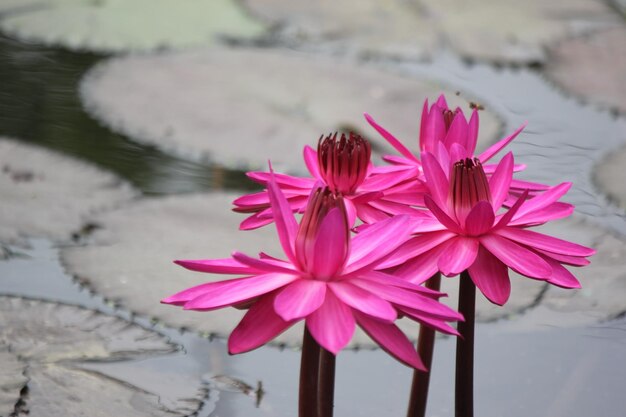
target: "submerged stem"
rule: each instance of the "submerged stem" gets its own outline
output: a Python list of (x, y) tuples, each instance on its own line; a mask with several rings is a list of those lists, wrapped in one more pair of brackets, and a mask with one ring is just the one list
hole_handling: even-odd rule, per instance
[(301, 357), (300, 375), (299, 396), (299, 417), (318, 417), (318, 386), (320, 363), (320, 354), (321, 348), (305, 326), (303, 338), (303, 343)]
[[(414, 371), (410, 397), (408, 406), (407, 417), (424, 417), (426, 410), (431, 368), (435, 338), (435, 330), (430, 327), (424, 325), (420, 325), (419, 336), (417, 346), (417, 351), (428, 372), (417, 370)], [(437, 291), (440, 289), (441, 273), (436, 273), (426, 282), (425, 286), (430, 289)]]
[(461, 336), (457, 338), (456, 357), (455, 407), (455, 417), (473, 417), (473, 373), (474, 349), (475, 298), (476, 288), (467, 271), (461, 272), (459, 287), (459, 296), (458, 311), (463, 315), (466, 321), (458, 323), (458, 331)]
[(319, 374), (318, 399), (318, 417), (332, 417), (334, 406), (335, 365), (335, 355), (323, 348), (320, 348)]

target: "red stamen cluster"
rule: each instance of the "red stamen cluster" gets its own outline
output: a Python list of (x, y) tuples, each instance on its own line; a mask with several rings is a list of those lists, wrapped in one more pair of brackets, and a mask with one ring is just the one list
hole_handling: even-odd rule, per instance
[(350, 132), (348, 138), (343, 132), (338, 140), (338, 133), (324, 137), (320, 137), (318, 145), (318, 162), (321, 175), (332, 192), (347, 195), (354, 193), (361, 184), (366, 176), (371, 154), (371, 145), (367, 141), (357, 134)]
[(464, 224), (465, 219), (473, 207), (480, 201), (486, 201), (491, 203), (491, 197), (489, 185), (487, 178), (480, 162), (477, 158), (472, 159), (466, 158), (455, 163), (451, 170), (450, 179), (449, 202), (451, 211), (455, 213), (458, 221)]

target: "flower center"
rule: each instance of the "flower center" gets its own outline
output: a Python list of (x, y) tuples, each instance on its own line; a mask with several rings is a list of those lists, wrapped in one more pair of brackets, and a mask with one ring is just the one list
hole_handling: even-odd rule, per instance
[(455, 214), (458, 221), (461, 225), (465, 225), (465, 220), (470, 211), (478, 202), (483, 201), (491, 202), (491, 197), (489, 185), (487, 178), (480, 162), (477, 158), (472, 159), (466, 158), (455, 163), (451, 168), (449, 196), (448, 200), (451, 211)]
[(347, 195), (353, 194), (362, 183), (366, 175), (371, 155), (371, 144), (356, 133), (350, 132), (348, 138), (343, 132), (338, 140), (338, 133), (324, 137), (320, 137), (318, 145), (318, 159), (320, 174), (332, 192)]
[(449, 130), (454, 118), (458, 113), (458, 109), (454, 111), (447, 109), (442, 109), (443, 121), (444, 119), (446, 133)]
[(310, 273), (313, 278), (327, 279), (333, 276), (338, 269), (342, 267), (348, 255), (350, 234), (343, 197), (332, 192), (328, 187), (316, 189), (311, 195), (297, 232), (295, 243), (295, 255), (301, 270)]

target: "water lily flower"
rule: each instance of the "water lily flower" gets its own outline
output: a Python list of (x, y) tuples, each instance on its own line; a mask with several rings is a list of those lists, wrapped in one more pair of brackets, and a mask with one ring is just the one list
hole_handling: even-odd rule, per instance
[(574, 206), (557, 201), (571, 188), (571, 183), (563, 183), (550, 188), (541, 194), (528, 199), (527, 189), (508, 210), (502, 206), (510, 191), (514, 164), (512, 154), (508, 153), (496, 167), (491, 178), (487, 178), (479, 158), (461, 159), (454, 164), (448, 178), (436, 158), (428, 152), (423, 152), (422, 159), (425, 181), (429, 191), (424, 198), (425, 205), (429, 210), (430, 220), (423, 216), (413, 229), (418, 235), (397, 250), (392, 263), (408, 261), (396, 269), (396, 273), (414, 282), (423, 282), (438, 271), (448, 276), (456, 275), (467, 270), (473, 282), (491, 302), (502, 306), (508, 299), (510, 293), (509, 268), (522, 275), (547, 282), (565, 288), (580, 288), (580, 282), (562, 265), (583, 266), (590, 262), (585, 258), (596, 253), (593, 249), (533, 231), (528, 228), (552, 220), (570, 216)]
[[(312, 177), (306, 178), (280, 174), (273, 174), (278, 185), (286, 197), (292, 212), (303, 213), (312, 190), (321, 184), (329, 187), (332, 192), (343, 196), (350, 225), (353, 225), (356, 217), (369, 224), (389, 217), (384, 203), (379, 205), (378, 201), (383, 195), (383, 191), (409, 178), (412, 173), (399, 173), (389, 172), (374, 176), (370, 162), (371, 147), (368, 141), (353, 132), (348, 135), (336, 133), (325, 137), (320, 137), (317, 152), (307, 145), (304, 149), (304, 160)], [(273, 222), (273, 217), (268, 191), (264, 191), (243, 196), (233, 201), (235, 212), (254, 213), (240, 224), (240, 229), (245, 230), (255, 229)], [(248, 172), (248, 177), (266, 187), (270, 177), (270, 172)], [(409, 212), (406, 206), (393, 202), (393, 213)]]
[[(450, 163), (467, 158), (477, 158), (483, 166), (484, 172), (489, 176), (493, 174), (496, 168), (496, 164), (484, 164), (488, 161), (519, 135), (525, 126), (520, 127), (510, 135), (502, 139), (477, 156), (475, 155), (479, 126), (479, 112), (474, 108), (468, 121), (460, 108), (450, 109), (443, 94), (430, 107), (427, 99), (425, 100), (421, 117), (419, 137), (419, 153), (427, 152), (435, 156), (447, 177)], [(394, 165), (396, 172), (411, 172), (413, 181), (417, 180), (424, 181), (423, 165), (418, 155), (414, 154), (393, 135), (366, 113), (365, 117), (369, 124), (402, 155), (386, 155), (384, 159)], [(513, 196), (517, 196), (526, 189), (530, 190), (531, 195), (549, 188), (545, 185), (514, 179), (511, 183), (511, 191)], [(385, 199), (389, 201), (407, 201), (409, 197), (401, 185), (396, 189), (390, 189), (385, 192)], [(423, 207), (422, 194), (414, 194), (410, 204)], [(515, 171), (524, 170), (524, 165), (517, 165)]]
[(314, 190), (301, 221), (298, 225), (287, 200), (271, 176), (268, 183), (268, 194), (279, 239), (287, 260), (281, 260), (261, 253), (260, 258), (253, 258), (239, 252), (233, 252), (232, 258), (207, 260), (181, 260), (175, 262), (188, 269), (203, 272), (240, 275), (240, 278), (203, 284), (183, 291), (164, 299), (163, 303), (181, 306), (189, 310), (211, 310), (244, 304), (250, 308), (227, 340), (230, 354), (246, 352), (267, 343), (298, 321), (303, 320), (314, 339), (329, 352), (336, 354), (350, 342), (357, 324), (384, 349), (402, 363), (418, 369), (424, 368), (410, 341), (394, 323), (399, 313), (451, 335), (457, 332), (445, 322), (463, 319), (458, 313), (437, 301), (441, 294), (375, 269), (386, 257), (410, 236), (410, 217), (396, 216), (375, 224), (365, 232), (351, 238), (343, 198), (326, 187)]

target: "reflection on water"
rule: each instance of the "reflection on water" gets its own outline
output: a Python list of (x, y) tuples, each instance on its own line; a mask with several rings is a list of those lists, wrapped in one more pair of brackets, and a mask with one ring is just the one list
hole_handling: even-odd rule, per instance
[(77, 84), (85, 71), (103, 57), (98, 55), (74, 53), (16, 42), (0, 36), (0, 123), (0, 136), (8, 136), (47, 147), (86, 160), (111, 171), (128, 180), (146, 194), (167, 194), (200, 191), (219, 188), (249, 188), (254, 187), (242, 172), (227, 169), (213, 165), (195, 163), (169, 156), (151, 147), (139, 145), (99, 125), (83, 111), (76, 90)]

